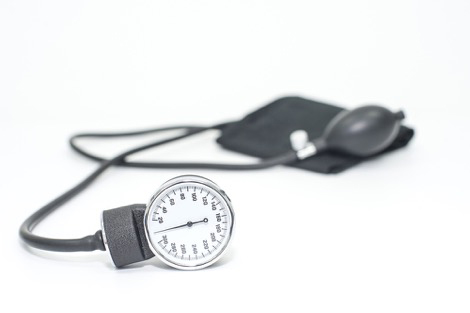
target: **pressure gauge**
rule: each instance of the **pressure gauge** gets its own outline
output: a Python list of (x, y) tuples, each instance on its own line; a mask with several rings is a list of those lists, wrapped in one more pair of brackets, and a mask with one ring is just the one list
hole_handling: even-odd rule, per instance
[(168, 265), (179, 269), (190, 270), (203, 268), (212, 264), (218, 260), (226, 249), (230, 241), (234, 223), (234, 214), (230, 199), (216, 184), (205, 178), (198, 176), (180, 176), (168, 181), (154, 194), (146, 208), (144, 219), (146, 236), (150, 248), (155, 255)]
[(199, 176), (187, 175), (174, 178), (163, 184), (160, 188), (151, 198), (148, 204), (134, 204), (103, 211), (102, 218), (102, 236), (105, 249), (108, 250), (115, 266), (119, 268), (157, 256), (166, 264), (175, 268), (186, 270), (200, 269), (211, 265), (221, 257), (230, 241), (234, 223), (234, 215), (230, 198), (214, 182)]

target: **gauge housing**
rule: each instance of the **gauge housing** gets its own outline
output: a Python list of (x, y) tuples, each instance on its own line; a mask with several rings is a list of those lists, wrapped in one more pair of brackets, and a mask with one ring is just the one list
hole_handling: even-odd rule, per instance
[[(230, 199), (222, 189), (212, 181), (206, 178), (194, 175), (184, 175), (172, 179), (164, 183), (152, 196), (146, 208), (144, 216), (144, 226), (146, 238), (150, 249), (161, 261), (172, 267), (183, 270), (195, 270), (207, 267), (216, 262), (224, 254), (232, 236), (234, 224), (234, 216), (233, 207)], [(214, 250), (208, 249), (206, 245), (206, 250), (202, 246), (180, 244), (180, 242), (174, 243), (167, 249), (165, 244), (161, 243), (166, 236), (157, 234), (168, 230), (160, 230), (159, 217), (162, 224), (163, 218), (172, 215), (174, 219), (179, 220), (182, 228), (175, 230), (171, 230), (178, 227), (169, 227), (170, 231), (178, 232), (180, 239), (190, 236), (191, 228), (198, 228), (200, 233), (205, 231), (210, 233), (207, 238), (212, 238)], [(175, 200), (178, 196), (175, 190), (181, 189), (181, 185), (185, 188), (193, 188), (212, 197), (212, 206), (205, 202), (203, 207), (197, 197), (193, 194), (193, 202), (182, 195), (182, 199), (185, 199), (186, 207), (182, 208), (182, 201), (178, 204), (179, 199)], [(193, 225), (194, 220), (188, 222), (191, 218), (184, 216), (192, 209), (204, 212), (212, 212), (217, 215), (216, 230), (211, 233), (214, 218), (211, 214), (209, 219), (205, 218), (198, 222), (202, 225)], [(222, 222), (225, 228), (220, 227), (217, 223), (221, 211), (224, 217)], [(165, 214), (163, 214), (162, 202), (166, 204), (169, 209), (165, 208)], [(221, 234), (213, 235), (221, 229)], [(171, 209), (168, 203), (171, 199)], [(171, 226), (178, 223), (172, 222)], [(215, 201), (219, 202), (214, 206)], [(170, 215), (169, 210), (172, 210)], [(173, 198), (168, 195), (171, 194)]]

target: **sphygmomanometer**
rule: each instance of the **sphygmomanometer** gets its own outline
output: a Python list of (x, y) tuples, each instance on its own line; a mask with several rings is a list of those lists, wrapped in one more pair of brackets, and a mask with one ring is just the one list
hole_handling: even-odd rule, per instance
[[(297, 97), (287, 97), (275, 101), (237, 121), (207, 126), (179, 126), (120, 133), (84, 133), (73, 136), (70, 140), (71, 147), (83, 156), (99, 162), (99, 167), (81, 182), (28, 217), (20, 227), (20, 236), (26, 244), (39, 249), (64, 252), (108, 250), (116, 267), (121, 267), (157, 256), (166, 264), (179, 269), (199, 269), (211, 265), (220, 258), (230, 241), (234, 224), (234, 212), (230, 197), (217, 184), (204, 177), (192, 175), (179, 176), (166, 182), (154, 193), (146, 204), (134, 204), (103, 211), (101, 219), (102, 227), (95, 234), (76, 239), (59, 239), (42, 237), (33, 233), (34, 227), (48, 215), (89, 186), (98, 176), (111, 166), (146, 168), (243, 170), (263, 169), (279, 165), (285, 165), (321, 173), (339, 173), (359, 163), (407, 145), (415, 131), (401, 124), (404, 117), (403, 111), (394, 113), (381, 106), (370, 105), (348, 110), (335, 106)], [(257, 163), (241, 164), (180, 162), (145, 162), (129, 161), (128, 157), (139, 152), (202, 133), (209, 130), (221, 131), (217, 141), (223, 148), (261, 158)], [(95, 138), (128, 137), (161, 132), (170, 130), (181, 130), (182, 134), (136, 147), (109, 159), (103, 158), (78, 146), (76, 141), (82, 138)]]

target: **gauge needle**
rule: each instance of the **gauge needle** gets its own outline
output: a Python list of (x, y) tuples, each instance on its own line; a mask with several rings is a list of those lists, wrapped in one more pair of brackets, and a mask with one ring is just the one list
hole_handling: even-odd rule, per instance
[(189, 221), (187, 223), (173, 227), (165, 229), (160, 231), (154, 232), (154, 234), (160, 233), (163, 232), (170, 230), (171, 230), (184, 227), (191, 227), (195, 224), (202, 223), (202, 222), (207, 223), (208, 221), (208, 219), (206, 218), (203, 219), (195, 222)]

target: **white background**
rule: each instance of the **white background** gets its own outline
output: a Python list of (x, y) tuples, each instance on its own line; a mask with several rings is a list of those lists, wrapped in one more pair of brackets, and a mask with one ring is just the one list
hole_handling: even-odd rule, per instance
[[(239, 311), (344, 312), (470, 312), (470, 217), (468, 195), (469, 167), (470, 1), (456, 1), (22, 1), (0, 1), (0, 64), (1, 216), (0, 311), (49, 312), (160, 312)], [(190, 123), (205, 125), (239, 118), (274, 99), (286, 95), (299, 95), (348, 107), (376, 103), (407, 112), (406, 124), (416, 128), (416, 137), (407, 148), (337, 175), (327, 176), (284, 167), (254, 172), (111, 169), (89, 189), (37, 227), (37, 234), (63, 238), (89, 235), (99, 228), (101, 210), (146, 201), (163, 181), (188, 172), (209, 177), (223, 187), (234, 201), (237, 217), (236, 233), (228, 253), (216, 266), (197, 272), (174, 271), (155, 260), (116, 271), (106, 252), (67, 254), (35, 251), (22, 245), (16, 232), (24, 218), (91, 172), (98, 165), (73, 153), (65, 142), (71, 134), (85, 130), (114, 131)], [(213, 141), (218, 133), (210, 133), (163, 149), (143, 154), (139, 159), (241, 161), (251, 159), (222, 150)], [(153, 138), (107, 143), (89, 142), (89, 147), (107, 156)]]

